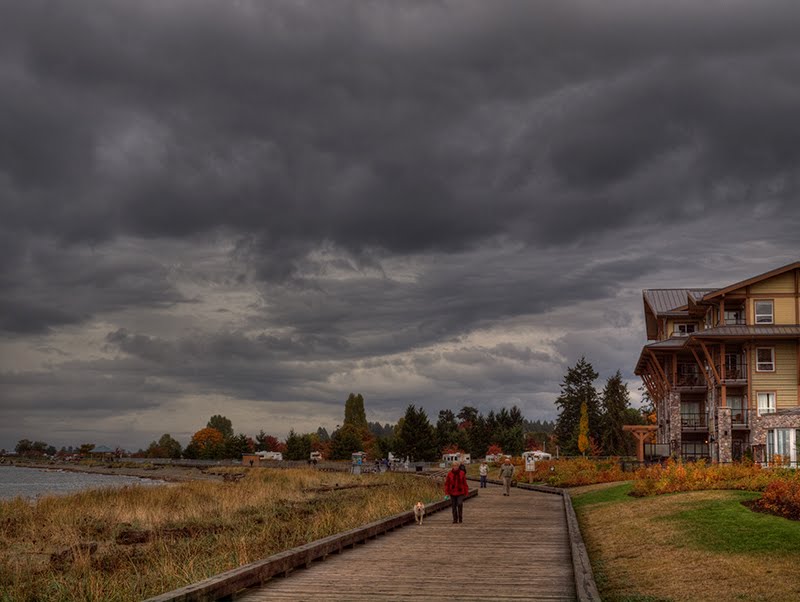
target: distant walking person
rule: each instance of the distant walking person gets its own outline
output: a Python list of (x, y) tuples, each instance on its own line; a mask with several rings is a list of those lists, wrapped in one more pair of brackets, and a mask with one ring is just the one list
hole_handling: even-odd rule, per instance
[(453, 524), (463, 522), (463, 504), (465, 497), (469, 491), (465, 473), (459, 469), (459, 462), (453, 462), (451, 470), (448, 473), (445, 482), (445, 494), (450, 496), (452, 505)]
[(479, 468), (480, 482), (480, 488), (486, 488), (487, 486), (488, 469), (488, 465), (484, 462), (482, 462)]
[(503, 482), (504, 490), (503, 496), (510, 496), (510, 491), (511, 483), (514, 473), (515, 468), (510, 459), (509, 458), (505, 458), (504, 462), (500, 469), (500, 476)]

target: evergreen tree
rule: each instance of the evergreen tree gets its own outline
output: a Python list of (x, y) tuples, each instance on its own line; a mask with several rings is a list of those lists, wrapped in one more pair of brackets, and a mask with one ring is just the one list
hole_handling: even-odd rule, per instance
[(218, 431), (222, 434), (224, 439), (227, 439), (234, 436), (234, 432), (232, 426), (232, 422), (224, 416), (220, 415), (214, 415), (208, 420), (207, 427), (216, 429)]
[(292, 428), (286, 440), (286, 450), (284, 454), (285, 459), (298, 461), (301, 460), (309, 460), (311, 449), (311, 441), (310, 437), (298, 435)]
[(361, 429), (351, 424), (345, 424), (340, 428), (333, 432), (331, 439), (331, 455), (333, 460), (349, 460), (353, 452), (363, 451), (364, 443)]
[(326, 442), (330, 441), (330, 436), (327, 431), (324, 427), (320, 426), (317, 430), (316, 434), (320, 442)]
[(364, 397), (360, 394), (357, 395), (350, 393), (345, 403), (345, 408), (344, 425), (352, 425), (367, 432), (368, 428), (364, 404)]
[(471, 426), (467, 430), (467, 449), (473, 458), (484, 457), (490, 444), (492, 443), (491, 433), (486, 419), (482, 414), (478, 414)]
[(240, 434), (227, 438), (224, 443), (224, 457), (231, 459), (240, 459), (242, 455), (250, 453), (254, 451), (251, 447), (247, 437), (243, 434)]
[(593, 383), (598, 378), (598, 374), (583, 356), (574, 367), (568, 368), (561, 385), (561, 393), (555, 402), (560, 411), (556, 424), (555, 432), (561, 453), (567, 455), (574, 455), (579, 452), (577, 444), (581, 409), (581, 404), (586, 401), (589, 426), (589, 437), (597, 442), (601, 441), (600, 432), (600, 416), (598, 395)]
[(397, 435), (397, 451), (402, 458), (408, 457), (415, 461), (436, 461), (439, 456), (434, 428), (430, 423), (426, 413), (422, 408), (417, 409), (412, 403), (408, 407), (400, 425)]
[(455, 414), (451, 410), (447, 409), (439, 412), (436, 428), (436, 437), (437, 445), (440, 451), (447, 447), (454, 446), (458, 446), (459, 441), (458, 432), (458, 425)]
[(603, 410), (602, 421), (602, 437), (601, 442), (606, 455), (626, 455), (628, 450), (627, 437), (622, 428), (624, 424), (631, 424), (628, 410), (630, 401), (627, 385), (623, 382), (622, 373), (618, 370), (614, 376), (608, 378), (601, 397)]

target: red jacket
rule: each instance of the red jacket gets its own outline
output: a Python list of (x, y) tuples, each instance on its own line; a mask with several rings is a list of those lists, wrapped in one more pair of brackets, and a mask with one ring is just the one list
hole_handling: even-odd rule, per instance
[(466, 495), (469, 491), (465, 473), (459, 469), (448, 471), (444, 489), (446, 495), (453, 496)]

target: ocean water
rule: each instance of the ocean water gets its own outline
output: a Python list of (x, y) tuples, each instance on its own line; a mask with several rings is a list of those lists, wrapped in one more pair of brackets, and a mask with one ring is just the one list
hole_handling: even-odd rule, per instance
[(107, 487), (120, 487), (133, 484), (146, 485), (162, 485), (164, 481), (127, 476), (94, 474), (59, 470), (41, 469), (0, 465), (0, 499), (11, 499), (19, 496), (32, 499), (46, 495), (71, 493), (82, 490)]

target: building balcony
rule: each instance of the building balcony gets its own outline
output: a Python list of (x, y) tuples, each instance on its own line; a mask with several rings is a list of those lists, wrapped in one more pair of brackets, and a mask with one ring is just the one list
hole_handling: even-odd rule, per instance
[(706, 413), (702, 412), (681, 412), (681, 429), (686, 430), (693, 431), (708, 430), (708, 418)]
[(678, 389), (683, 389), (706, 388), (706, 380), (696, 363), (690, 362), (679, 362), (677, 366), (677, 372), (675, 379), (674, 387)]
[(722, 379), (723, 368), (721, 364), (714, 366), (725, 384), (745, 384), (747, 381), (747, 365), (745, 356), (728, 356), (725, 361), (724, 368), (725, 375)]

